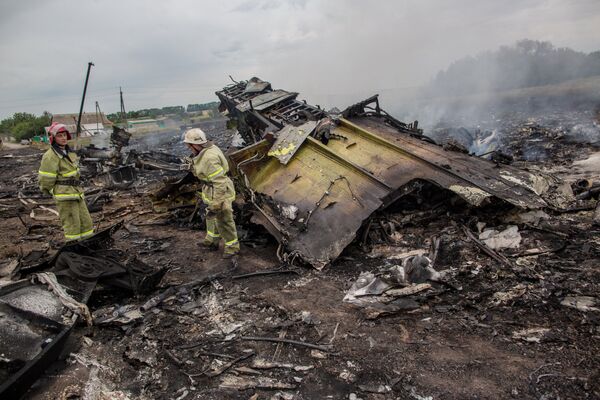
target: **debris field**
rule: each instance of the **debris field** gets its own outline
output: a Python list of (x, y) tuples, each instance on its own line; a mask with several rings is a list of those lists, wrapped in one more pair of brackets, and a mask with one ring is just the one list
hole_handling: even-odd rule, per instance
[[(37, 171), (43, 150), (30, 147), (0, 150), (0, 328), (27, 327), (31, 341), (20, 344), (31, 352), (15, 351), (12, 344), (2, 343), (2, 390), (35, 399), (505, 399), (600, 399), (600, 206), (600, 145), (598, 113), (584, 126), (579, 109), (545, 120), (518, 113), (503, 117), (502, 130), (437, 126), (430, 138), (415, 123), (405, 124), (383, 112), (376, 97), (358, 103), (341, 113), (329, 112), (297, 100), (297, 93), (271, 89), (270, 83), (255, 78), (228, 86), (216, 93), (237, 131), (223, 118), (203, 123), (201, 127), (229, 156), (238, 195), (234, 205), (242, 252), (235, 264), (199, 247), (204, 234), (204, 212), (195, 195), (198, 185), (181, 167), (186, 152), (179, 131), (131, 138), (123, 131), (114, 132), (110, 146), (81, 149), (86, 196), (99, 235), (76, 246), (60, 244), (61, 228), (51, 200), (37, 192)], [(39, 378), (14, 379), (44, 346), (54, 345), (61, 331), (69, 331)], [(53, 317), (33, 317), (14, 301), (17, 290), (31, 290), (55, 306)], [(43, 293), (54, 284), (53, 297), (63, 288), (77, 300), (74, 306)], [(582, 124), (560, 125), (569, 118)]]

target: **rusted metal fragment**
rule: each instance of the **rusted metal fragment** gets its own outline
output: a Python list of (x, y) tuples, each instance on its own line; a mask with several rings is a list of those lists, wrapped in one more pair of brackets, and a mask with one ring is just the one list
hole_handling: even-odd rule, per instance
[(270, 83), (268, 82), (263, 81), (258, 78), (251, 78), (246, 84), (244, 91), (244, 93), (259, 93), (264, 91), (268, 89), (270, 89)]
[[(264, 135), (269, 132), (276, 132), (288, 125), (298, 126), (305, 122), (324, 118), (328, 115), (321, 109), (296, 99), (297, 94), (284, 91), (280, 91), (274, 94), (270, 83), (263, 81), (258, 78), (252, 78), (247, 83), (243, 81), (226, 87), (215, 93), (221, 102), (219, 110), (228, 112), (229, 116), (237, 121), (237, 129), (246, 143), (255, 143), (263, 139)], [(247, 91), (249, 84), (254, 90)], [(271, 101), (265, 102), (267, 98)], [(252, 100), (252, 107), (249, 101)]]
[(317, 121), (309, 121), (297, 127), (293, 126), (287, 126), (278, 132), (278, 136), (276, 141), (268, 153), (268, 155), (277, 158), (282, 164), (286, 165), (298, 150), (307, 137), (310, 135), (317, 125)]
[(198, 203), (198, 194), (201, 190), (201, 183), (196, 180), (190, 171), (178, 179), (174, 178), (164, 180), (158, 188), (149, 194), (150, 199), (152, 202), (152, 207), (155, 212), (164, 212), (186, 207), (195, 207)]
[(465, 199), (470, 203), (477, 206), (481, 205), (484, 201), (491, 197), (491, 194), (477, 187), (471, 186), (451, 185), (448, 189), (454, 192)]
[(446, 151), (440, 146), (397, 131), (376, 117), (359, 117), (348, 121), (343, 119), (338, 127), (339, 134), (346, 136), (358, 144), (348, 149), (337, 141), (328, 144), (342, 156), (351, 158), (356, 162), (372, 170), (375, 175), (391, 186), (397, 188), (415, 179), (424, 179), (444, 188), (452, 190), (468, 202), (477, 206), (482, 205), (485, 199), (493, 196), (525, 209), (545, 207), (546, 203), (533, 188), (539, 188), (538, 177), (528, 172), (507, 165), (499, 166), (490, 161), (458, 152)]
[(108, 188), (124, 189), (132, 185), (137, 178), (137, 171), (133, 165), (126, 165), (117, 167), (109, 171), (97, 175), (92, 178), (92, 180), (96, 185)]
[[(277, 158), (266, 156), (271, 144), (263, 141), (230, 155), (231, 160), (238, 165), (238, 171), (248, 179), (248, 186), (256, 195), (256, 199), (258, 218), (275, 237), (280, 237), (289, 254), (296, 254), (319, 269), (334, 259), (353, 239), (363, 220), (382, 205), (382, 199), (389, 193), (390, 188), (365, 171), (346, 160), (336, 156), (323, 145), (309, 136), (287, 165), (282, 165)], [(291, 205), (298, 208), (294, 220), (284, 216), (283, 208)], [(256, 161), (244, 164), (240, 162), (256, 156)]]
[(259, 111), (263, 110), (278, 103), (291, 98), (295, 98), (299, 93), (293, 93), (282, 90), (276, 90), (268, 93), (261, 94), (247, 101), (242, 103), (237, 106), (238, 111), (242, 112), (247, 111), (251, 109), (255, 109)]
[[(244, 123), (238, 125), (241, 134), (256, 143), (230, 155), (256, 209), (254, 221), (265, 226), (282, 245), (284, 257), (299, 257), (319, 269), (335, 259), (352, 240), (363, 223), (374, 212), (386, 207), (411, 191), (415, 184), (426, 181), (456, 194), (472, 205), (481, 206), (495, 197), (527, 210), (547, 206), (539, 194), (548, 189), (547, 182), (537, 176), (510, 166), (501, 166), (487, 160), (444, 149), (422, 134), (417, 122), (406, 124), (395, 119), (380, 109), (376, 96), (350, 107), (338, 118), (297, 100), (276, 102), (285, 95), (286, 91), (271, 91), (270, 86), (263, 85), (265, 92), (252, 97), (245, 92), (243, 103), (227, 93), (238, 93), (226, 88), (217, 94), (232, 116)], [(324, 117), (331, 122), (326, 140), (314, 129)], [(259, 107), (239, 107), (258, 99)], [(269, 138), (272, 132), (276, 143), (261, 138)], [(301, 135), (293, 134), (301, 130), (305, 131)], [(374, 102), (375, 108), (367, 106)]]

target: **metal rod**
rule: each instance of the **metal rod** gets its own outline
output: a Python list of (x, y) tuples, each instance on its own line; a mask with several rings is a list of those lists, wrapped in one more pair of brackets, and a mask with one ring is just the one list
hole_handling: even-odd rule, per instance
[(81, 132), (81, 120), (84, 104), (87, 88), (90, 72), (91, 68), (94, 64), (91, 62), (89, 62), (88, 65), (85, 83), (82, 98), (78, 119), (77, 121), (76, 138), (78, 138)]
[(317, 345), (310, 343), (299, 341), (287, 339), (279, 338), (263, 337), (241, 336), (240, 339), (244, 341), (260, 341), (280, 343), (284, 343), (294, 345), (301, 346), (318, 350), (325, 352), (331, 351), (332, 347), (331, 345)]
[(507, 266), (507, 267), (514, 268), (513, 263), (509, 259), (495, 251), (489, 247), (484, 243), (478, 239), (468, 227), (462, 224), (462, 229), (466, 236), (479, 248), (486, 254), (495, 260)]
[(119, 88), (120, 92), (120, 102), (121, 114), (121, 118), (124, 123), (124, 127), (126, 128), (128, 127), (127, 120), (127, 115), (125, 109), (123, 97), (122, 87)]
[(287, 270), (273, 270), (259, 271), (245, 274), (232, 276), (233, 281), (234, 280), (257, 276), (262, 276), (278, 274), (284, 274), (291, 273), (298, 274), (298, 272), (293, 270), (289, 270), (285, 269)]

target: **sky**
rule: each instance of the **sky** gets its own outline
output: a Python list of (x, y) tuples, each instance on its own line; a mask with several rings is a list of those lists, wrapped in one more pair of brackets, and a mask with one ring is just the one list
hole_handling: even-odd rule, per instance
[(78, 113), (88, 61), (93, 62), (84, 111), (94, 112), (96, 100), (103, 112), (119, 111), (119, 86), (123, 89), (126, 110), (217, 101), (214, 92), (231, 82), (229, 74), (236, 80), (246, 80), (254, 76), (270, 81), (274, 87), (302, 93), (299, 97), (328, 108), (342, 108), (378, 92), (391, 103), (400, 92), (426, 84), (440, 70), (459, 58), (513, 43), (523, 38), (550, 41), (556, 46), (587, 52), (600, 50), (600, 0), (378, 0), (234, 0), (226, 1), (160, 0), (1, 0), (0, 5), (0, 119), (18, 112)]

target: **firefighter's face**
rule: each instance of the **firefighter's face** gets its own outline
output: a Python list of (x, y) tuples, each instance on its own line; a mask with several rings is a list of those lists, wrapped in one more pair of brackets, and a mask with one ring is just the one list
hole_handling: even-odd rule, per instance
[(195, 155), (199, 154), (202, 149), (203, 148), (199, 145), (192, 144), (188, 143), (186, 143), (188, 147), (193, 153)]
[(55, 134), (55, 139), (56, 143), (60, 146), (65, 146), (67, 143), (67, 132), (63, 132), (65, 131)]

